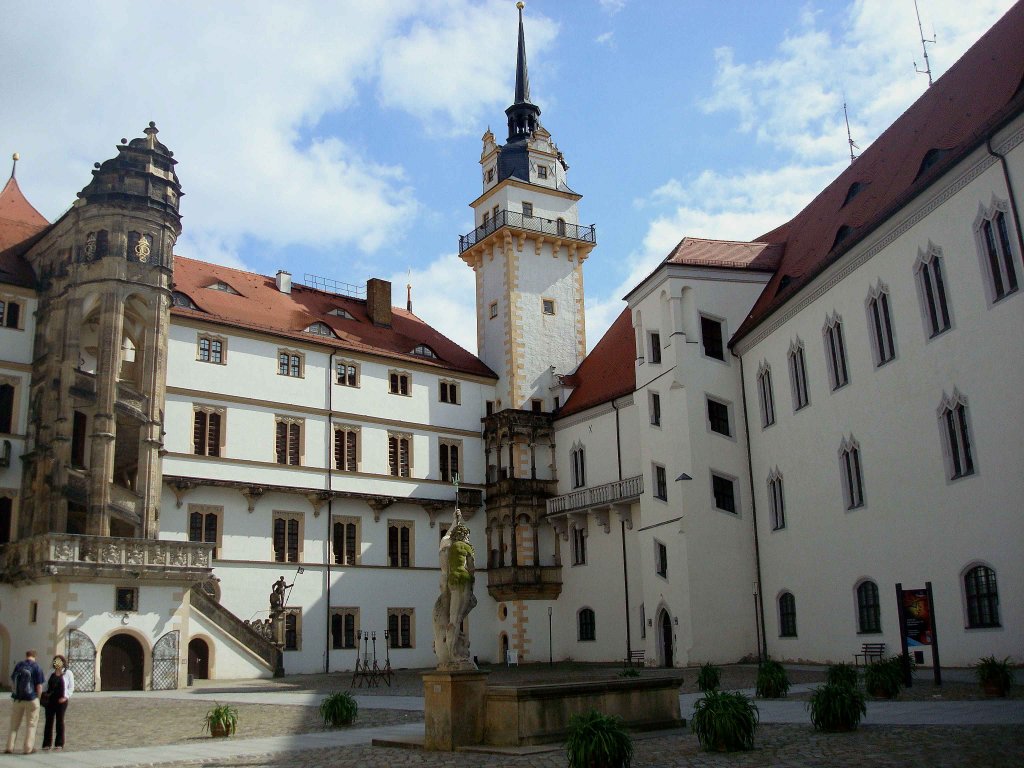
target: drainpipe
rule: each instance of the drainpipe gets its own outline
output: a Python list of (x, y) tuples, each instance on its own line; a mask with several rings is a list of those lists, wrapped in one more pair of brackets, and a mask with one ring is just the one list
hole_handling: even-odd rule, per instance
[[(620, 519), (620, 525), (623, 567), (625, 624), (627, 651), (626, 660), (630, 659), (632, 651), (631, 643), (629, 589), (625, 528), (625, 521)], [(617, 465), (617, 480), (622, 481), (622, 461), (620, 431), (620, 417), (619, 408), (613, 398), (612, 404), (615, 414)]]
[(1006, 156), (995, 152), (992, 146), (992, 138), (990, 135), (986, 140), (986, 149), (990, 155), (999, 159), (1002, 170), (1011, 208), (1013, 215), (1019, 250), (1020, 254), (1024, 254), (1024, 236), (1022, 233), (1017, 203), (1009, 173)]
[[(324, 659), (325, 663), (325, 674), (330, 674), (329, 665), (332, 636), (331, 617), (331, 570), (333, 550), (332, 532), (333, 514), (333, 495), (328, 495), (328, 503), (326, 549), (325, 563), (326, 567), (326, 638)], [(332, 350), (327, 371), (327, 387), (328, 411), (326, 437), (326, 482), (328, 494), (332, 491), (332, 473), (333, 415), (333, 380), (336, 352)]]
[(756, 501), (750, 444), (750, 435), (743, 360), (742, 355), (736, 355), (740, 361), (741, 377), (741, 392), (743, 403), (743, 411), (746, 447), (752, 514), (751, 512), (755, 553), (756, 576), (758, 584), (757, 593), (754, 597), (755, 603), (755, 630), (757, 637), (758, 654), (759, 662), (767, 658), (766, 633), (763, 598), (763, 585), (761, 573), (761, 565), (757, 524)]

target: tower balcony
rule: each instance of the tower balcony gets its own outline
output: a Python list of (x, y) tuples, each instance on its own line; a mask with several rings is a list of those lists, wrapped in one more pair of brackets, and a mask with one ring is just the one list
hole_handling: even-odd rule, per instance
[(582, 512), (589, 510), (603, 508), (618, 504), (627, 504), (638, 501), (643, 492), (643, 475), (635, 476), (597, 486), (581, 489), (547, 499), (546, 508), (548, 516), (565, 513)]
[(561, 566), (506, 566), (488, 569), (488, 592), (492, 598), (498, 601), (529, 600), (554, 600), (559, 596), (562, 588)]
[(561, 220), (546, 219), (538, 216), (526, 216), (519, 212), (503, 210), (485, 223), (471, 232), (459, 237), (459, 251), (460, 255), (483, 241), (492, 234), (506, 227), (537, 234), (550, 238), (553, 242), (566, 241), (573, 243), (584, 243), (591, 247), (596, 245), (595, 225), (585, 226), (571, 224)]

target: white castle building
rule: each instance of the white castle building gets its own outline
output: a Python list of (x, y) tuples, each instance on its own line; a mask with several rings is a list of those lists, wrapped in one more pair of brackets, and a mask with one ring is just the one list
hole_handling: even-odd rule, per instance
[[(458, 241), (476, 286), (478, 356), (457, 346), (406, 309), (392, 306), (390, 284), (373, 278), (364, 286), (258, 275), (174, 255), (181, 191), (172, 154), (151, 126), (97, 168), (69, 212), (50, 224), (23, 197), (13, 173), (0, 195), (0, 667), (7, 669), (25, 647), (67, 654), (83, 690), (181, 687), (192, 677), (239, 678), (354, 669), (364, 633), (374, 633), (378, 660), (397, 668), (433, 666), (430, 611), (437, 593), (438, 547), (458, 498), (477, 552), (477, 607), (469, 619), (472, 651), (481, 662), (548, 660), (618, 661), (641, 654), (650, 665), (680, 666), (766, 656), (784, 660), (849, 661), (865, 641), (901, 648), (894, 586), (934, 588), (933, 619), (944, 665), (968, 665), (982, 655), (1023, 657), (1024, 429), (1024, 358), (1016, 334), (1024, 323), (1020, 195), (1024, 180), (1024, 6), (1018, 4), (800, 214), (752, 243), (686, 238), (627, 297), (622, 314), (586, 356), (583, 264), (596, 246), (595, 227), (583, 225), (563, 158), (530, 98), (521, 19), (515, 93), (504, 144), (484, 133), (474, 230)], [(289, 582), (283, 648), (266, 637), (269, 586), (282, 575)]]

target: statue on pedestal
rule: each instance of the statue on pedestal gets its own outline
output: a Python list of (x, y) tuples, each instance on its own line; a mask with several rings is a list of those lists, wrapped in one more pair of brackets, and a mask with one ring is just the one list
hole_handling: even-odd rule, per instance
[(463, 621), (478, 602), (474, 593), (475, 571), (474, 549), (469, 542), (470, 531), (463, 521), (460, 510), (456, 507), (452, 525), (441, 541), (439, 550), (441, 574), (440, 583), (440, 593), (433, 610), (434, 649), (438, 659), (438, 671), (477, 670), (469, 651), (470, 643)]
[(285, 642), (284, 607), (286, 596), (286, 590), (295, 584), (286, 584), (286, 579), (282, 576), (273, 584), (269, 599), (270, 603), (270, 617), (267, 622), (272, 626), (272, 642), (283, 648)]

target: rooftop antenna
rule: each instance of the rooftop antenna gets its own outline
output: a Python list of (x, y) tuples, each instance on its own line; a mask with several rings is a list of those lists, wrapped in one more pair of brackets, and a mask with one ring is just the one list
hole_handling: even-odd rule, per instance
[(916, 60), (914, 61), (915, 71), (920, 74), (926, 74), (929, 82), (929, 88), (933, 83), (933, 81), (927, 49), (927, 44), (935, 44), (937, 36), (936, 36), (933, 27), (933, 37), (930, 39), (925, 38), (923, 31), (917, 0), (914, 0), (915, 9), (924, 59), (925, 67), (923, 70), (917, 67)]
[(12, 169), (11, 173), (10, 178), (14, 178), (15, 176), (16, 165), (20, 157), (19, 153), (15, 152), (12, 156)]
[(850, 158), (851, 166), (858, 156), (854, 152), (855, 149), (860, 150), (859, 146), (853, 141), (850, 128), (847, 106), (845, 99), (844, 100), (843, 107), (850, 154)]

